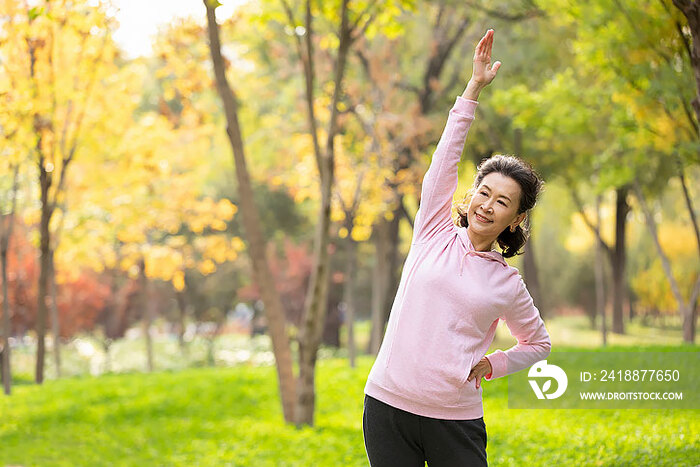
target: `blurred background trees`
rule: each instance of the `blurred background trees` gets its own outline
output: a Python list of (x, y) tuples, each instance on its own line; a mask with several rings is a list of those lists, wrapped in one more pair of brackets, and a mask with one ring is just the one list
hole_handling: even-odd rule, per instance
[[(219, 362), (221, 335), (268, 333), (270, 311), (254, 278), (240, 206), (250, 200), (258, 210), (271, 282), (279, 296), (291, 353), (298, 356), (300, 336), (319, 336), (323, 348), (346, 347), (348, 357), (378, 350), (408, 248), (423, 176), (451, 106), (469, 78), (473, 45), (489, 26), (497, 30), (493, 56), (504, 63), (497, 82), (482, 96), (460, 169), (456, 203), (465, 197), (479, 161), (495, 153), (514, 153), (531, 162), (547, 181), (545, 193), (530, 220), (533, 232), (526, 254), (509, 261), (521, 270), (540, 310), (548, 321), (574, 315), (585, 317), (589, 326), (600, 329), (602, 316), (616, 336), (638, 327), (676, 329), (678, 341), (694, 342), (700, 279), (700, 240), (696, 213), (700, 175), (693, 30), (680, 1), (482, 1), (310, 2), (310, 20), (304, 2), (241, 2), (231, 17), (219, 20), (223, 66), (236, 98), (252, 193), (242, 200), (212, 66), (204, 3), (199, 14), (170, 21), (153, 39), (151, 55), (129, 58), (115, 41), (114, 6), (101, 1), (0, 1), (0, 199), (3, 300), (2, 341), (3, 383), (9, 394), (12, 349), (27, 345), (34, 357), (34, 380), (44, 381), (45, 342), (54, 353), (51, 378), (61, 374), (60, 346), (90, 337), (105, 355), (100, 371), (115, 371), (115, 344), (130, 338), (143, 339), (143, 369), (155, 369), (160, 339), (172, 339), (178, 360), (193, 363), (192, 342), (206, 342), (204, 365)], [(337, 74), (343, 4), (353, 33), (340, 79)], [(310, 340), (306, 368), (311, 382), (318, 344)], [(309, 56), (313, 58), (313, 80), (308, 73)], [(595, 282), (596, 268), (605, 280)], [(596, 289), (604, 305), (596, 305)]]

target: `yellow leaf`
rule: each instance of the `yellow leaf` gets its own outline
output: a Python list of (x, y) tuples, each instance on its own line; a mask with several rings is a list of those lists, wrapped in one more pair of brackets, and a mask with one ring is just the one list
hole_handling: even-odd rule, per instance
[(233, 237), (231, 240), (231, 246), (234, 251), (239, 252), (244, 251), (245, 249), (245, 244), (241, 238), (239, 237)]
[(198, 266), (198, 270), (205, 276), (210, 274), (216, 271), (216, 266), (213, 261), (209, 260), (205, 260), (205, 261), (199, 264)]
[(184, 273), (181, 271), (177, 271), (174, 276), (172, 280), (172, 283), (174, 287), (177, 291), (181, 291), (184, 290), (185, 286)]
[(363, 226), (354, 226), (351, 235), (353, 240), (357, 242), (363, 242), (368, 240), (371, 236), (372, 231), (371, 227), (362, 225)]

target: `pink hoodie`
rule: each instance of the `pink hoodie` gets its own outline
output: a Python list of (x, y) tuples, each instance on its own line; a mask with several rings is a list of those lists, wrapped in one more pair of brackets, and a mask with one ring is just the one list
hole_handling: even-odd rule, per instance
[(500, 253), (494, 250), (487, 252), (476, 251), (470, 241), (466, 229), (457, 227), (452, 220), (451, 205), (458, 181), (457, 168), (469, 128), (473, 120), (477, 102), (458, 97), (450, 112), (446, 126), (423, 181), (420, 206), (415, 221), (412, 243), (403, 271), (382, 344), (365, 386), (365, 393), (394, 407), (416, 414), (432, 418), (465, 420), (483, 417), (482, 387), (476, 389), (476, 380), (466, 381), (471, 370), (482, 358), (492, 342), (499, 319), (503, 319), (518, 343), (505, 352), (498, 350), (488, 355), (493, 371), (486, 380), (492, 380), (523, 369), (548, 356), (551, 346), (548, 333), (517, 269), (508, 265)]

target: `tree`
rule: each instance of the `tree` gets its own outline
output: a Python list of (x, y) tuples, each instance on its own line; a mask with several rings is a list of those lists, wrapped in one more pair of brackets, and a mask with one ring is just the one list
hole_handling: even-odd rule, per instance
[[(696, 95), (691, 102), (696, 118), (696, 122), (700, 122), (700, 4), (694, 0), (672, 0), (674, 5), (680, 10), (687, 19), (692, 39), (692, 48), (685, 41), (686, 35), (679, 21), (675, 21), (676, 28), (683, 41), (690, 59), (691, 66), (693, 70), (696, 84)], [(687, 306), (682, 300), (676, 286), (673, 285), (672, 275), (666, 272), (679, 305), (684, 311), (684, 339), (690, 342), (694, 341), (698, 305), (697, 300), (700, 293), (700, 274), (694, 285)], [(684, 193), (691, 219), (695, 232), (699, 256), (700, 254), (700, 230), (684, 179), (684, 175), (681, 166), (679, 176), (683, 184)]]
[(260, 225), (260, 216), (253, 202), (253, 194), (248, 171), (242, 135), (238, 119), (238, 106), (235, 95), (227, 80), (225, 64), (221, 51), (221, 44), (215, 10), (218, 5), (217, 1), (203, 0), (206, 9), (210, 51), (213, 64), (217, 90), (222, 101), (227, 123), (227, 133), (234, 157), (241, 203), (240, 207), (247, 238), (250, 246), (250, 255), (252, 262), (254, 281), (260, 287), (265, 305), (269, 323), (274, 355), (276, 360), (284, 419), (288, 422), (294, 422), (295, 380), (292, 367), (291, 349), (285, 327), (285, 321), (279, 296), (274, 286), (265, 254), (265, 242)]
[(107, 301), (97, 318), (97, 327), (102, 329), (100, 335), (96, 337), (101, 341), (105, 357), (105, 372), (112, 372), (111, 346), (115, 341), (123, 337), (129, 327), (133, 324), (135, 303), (139, 293), (136, 281), (123, 278), (121, 272), (118, 268), (111, 268), (104, 271), (102, 275), (104, 282), (108, 284), (110, 290)]
[(12, 82), (18, 87), (17, 92), (31, 106), (30, 117), (26, 123), (32, 134), (33, 142), (33, 157), (38, 169), (41, 208), (40, 225), (40, 272), (38, 284), (37, 325), (38, 342), (35, 378), (37, 383), (42, 383), (44, 376), (45, 333), (52, 245), (52, 218), (66, 191), (68, 168), (79, 152), (84, 139), (94, 128), (93, 118), (97, 113), (93, 93), (108, 93), (104, 79), (112, 74), (116, 50), (110, 37), (115, 22), (106, 14), (104, 5), (92, 6), (90, 2), (66, 2), (52, 0), (31, 8), (27, 2), (3, 2), (2, 10), (8, 19), (4, 25), (7, 40), (3, 41), (2, 47), (7, 73), (13, 76)]
[[(623, 224), (628, 209), (624, 197), (633, 186), (643, 211), (646, 205), (642, 192), (644, 188), (655, 196), (659, 196), (665, 189), (670, 178), (677, 178), (680, 182), (700, 256), (700, 233), (688, 189), (685, 173), (688, 168), (698, 164), (698, 130), (697, 115), (690, 111), (688, 104), (693, 87), (686, 70), (694, 67), (692, 54), (677, 11), (673, 10), (667, 0), (653, 2), (615, 2), (615, 8), (610, 8), (606, 2), (591, 2), (575, 16), (590, 18), (595, 14), (599, 17), (594, 21), (581, 21), (578, 26), (579, 46), (591, 69), (588, 74), (598, 73), (598, 84), (608, 87), (612, 100), (624, 104), (627, 109), (617, 107), (611, 117), (613, 142), (608, 153), (618, 164), (603, 172), (604, 183), (615, 185), (618, 193), (618, 212), (622, 211), (622, 220), (618, 217), (617, 225)], [(678, 305), (684, 318), (684, 335), (687, 340), (693, 334), (694, 320), (684, 311), (687, 307), (679, 300)], [(626, 67), (620, 67), (618, 60), (601, 57), (601, 49), (616, 57), (627, 57)], [(622, 278), (616, 277), (613, 284), (620, 293), (624, 290)], [(697, 297), (700, 279), (689, 296)], [(621, 305), (616, 301), (614, 311), (617, 315)], [(601, 29), (601, 24), (616, 26)], [(673, 282), (673, 276), (667, 275), (669, 282)], [(655, 226), (648, 225), (651, 233)]]
[[(599, 230), (586, 211), (577, 186), (579, 181), (591, 182), (588, 174), (598, 173), (593, 194), (612, 189), (616, 195), (615, 246), (607, 245), (596, 232), (613, 268), (613, 332), (623, 332), (623, 299), (626, 289), (625, 275), (626, 264), (625, 227), (630, 209), (628, 196), (637, 174), (649, 174), (644, 183), (656, 193), (663, 191), (670, 177), (678, 176), (684, 186), (684, 167), (698, 163), (692, 148), (697, 148), (697, 125), (687, 104), (688, 81), (681, 72), (687, 65), (685, 41), (667, 2), (610, 2), (598, 1), (581, 3), (562, 1), (542, 6), (555, 27), (566, 31), (571, 55), (550, 78), (530, 86), (515, 86), (495, 98), (512, 112), (517, 113), (516, 123), (534, 132), (537, 137), (531, 147), (537, 150), (538, 162), (551, 165), (554, 174), (564, 176), (586, 224), (594, 233)], [(687, 196), (688, 209), (692, 213), (691, 203)]]
[(5, 199), (0, 206), (0, 265), (2, 277), (2, 342), (0, 346), (0, 375), (2, 379), (4, 391), (6, 395), (10, 395), (11, 391), (11, 367), (9, 338), (11, 333), (10, 316), (10, 302), (8, 290), (8, 251), (12, 234), (14, 222), (14, 216), (16, 209), (18, 186), (19, 164), (10, 164), (12, 176), (12, 187), (9, 193), (11, 200), (9, 210), (6, 206)]
[(635, 193), (639, 201), (644, 214), (647, 226), (654, 242), (655, 247), (662, 263), (663, 269), (680, 312), (683, 324), (683, 340), (689, 343), (694, 343), (696, 330), (695, 323), (697, 316), (697, 310), (696, 305), (700, 291), (700, 271), (695, 271), (695, 278), (687, 301), (683, 296), (679, 284), (672, 271), (670, 262), (660, 243), (655, 220), (639, 182), (636, 182), (634, 186)]
[[(672, 0), (673, 5), (682, 12), (686, 19), (689, 27), (692, 45), (685, 43), (685, 39), (686, 33), (683, 29), (683, 25), (677, 19), (673, 22), (680, 36), (684, 38), (684, 44), (688, 53), (696, 84), (696, 95), (691, 102), (697, 121), (700, 121), (700, 4), (695, 0)], [(662, 2), (667, 11), (666, 2)]]

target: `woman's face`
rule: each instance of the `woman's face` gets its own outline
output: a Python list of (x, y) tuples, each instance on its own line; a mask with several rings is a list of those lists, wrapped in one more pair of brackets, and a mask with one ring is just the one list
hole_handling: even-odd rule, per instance
[(525, 213), (518, 214), (521, 192), (520, 185), (513, 179), (497, 172), (492, 172), (484, 177), (473, 195), (468, 208), (468, 227), (472, 232), (495, 241), (499, 234), (511, 226), (519, 224), (525, 218)]

